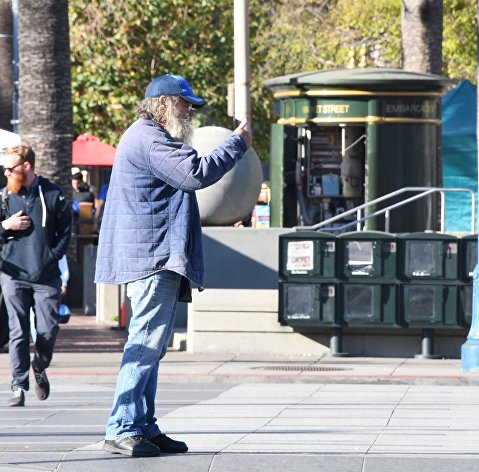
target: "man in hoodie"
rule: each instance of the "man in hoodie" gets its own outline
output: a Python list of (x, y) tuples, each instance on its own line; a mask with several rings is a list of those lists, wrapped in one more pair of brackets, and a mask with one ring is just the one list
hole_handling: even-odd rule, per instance
[[(61, 280), (58, 262), (66, 252), (71, 238), (71, 210), (60, 188), (48, 180), (34, 173), (35, 161), (35, 154), (31, 147), (26, 145), (19, 145), (7, 149), (2, 159), (7, 185), (1, 192), (1, 212), (0, 235), (3, 241), (2, 258), (0, 281), (9, 319), (9, 329), (10, 343), (9, 349), (13, 396), (8, 401), (9, 406), (25, 406), (25, 392), (29, 390), (29, 371), (31, 365), (35, 381), (35, 393), (40, 400), (46, 400), (49, 395), (50, 387), (46, 372), (52, 358), (58, 328), (61, 287)], [(32, 307), (35, 313), (37, 335), (35, 343), (35, 352), (31, 363), (29, 350), (30, 320), (30, 311)]]
[(137, 110), (138, 118), (122, 136), (116, 153), (99, 238), (95, 279), (96, 283), (127, 284), (127, 295), (131, 299), (132, 311), (128, 340), (125, 346), (111, 414), (107, 427), (104, 448), (108, 452), (133, 456), (158, 456), (161, 452), (182, 453), (187, 451), (186, 443), (169, 438), (159, 429), (155, 415), (155, 400), (159, 362), (165, 354), (174, 323), (178, 298), (184, 301), (189, 294), (190, 281), (202, 288), (204, 271), (201, 225), (195, 191), (213, 185), (238, 162), (251, 145), (251, 138), (244, 121), (224, 143), (207, 156), (201, 157), (187, 144), (192, 133), (192, 120), (195, 110), (205, 105), (205, 101), (194, 94), (190, 85), (183, 77), (166, 74), (155, 78), (147, 87), (144, 100), (139, 103)]

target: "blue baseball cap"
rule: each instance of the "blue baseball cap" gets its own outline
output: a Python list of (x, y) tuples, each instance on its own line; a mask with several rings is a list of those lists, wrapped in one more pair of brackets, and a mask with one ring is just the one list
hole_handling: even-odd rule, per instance
[(176, 75), (165, 74), (157, 77), (150, 82), (145, 92), (145, 98), (156, 98), (162, 96), (179, 96), (188, 102), (191, 103), (194, 108), (199, 108), (205, 105), (206, 101), (203, 99), (194, 95), (191, 85), (189, 84), (187, 80), (180, 76)]

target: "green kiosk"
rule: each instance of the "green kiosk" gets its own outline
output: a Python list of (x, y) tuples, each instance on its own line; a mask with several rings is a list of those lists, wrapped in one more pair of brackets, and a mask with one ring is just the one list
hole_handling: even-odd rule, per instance
[[(271, 206), (271, 225), (277, 227), (307, 226), (315, 224), (379, 197), (404, 187), (436, 187), (441, 185), (440, 152), (441, 92), (448, 79), (440, 76), (410, 72), (398, 69), (361, 68), (312, 71), (283, 76), (264, 81), (271, 90), (279, 106), (280, 119), (272, 125), (271, 146), (270, 180), (272, 193)], [(438, 229), (437, 202), (433, 195), (392, 211), (390, 219), (390, 232), (409, 232)], [(368, 219), (367, 230), (384, 230), (384, 219)]]
[[(463, 304), (461, 316), (458, 316), (459, 297), (455, 282), (458, 277), (457, 238), (434, 234), (439, 228), (439, 204), (435, 193), (398, 207), (390, 213), (387, 234), (384, 218), (366, 219), (365, 231), (355, 231), (356, 212), (349, 212), (350, 220), (335, 221), (319, 233), (306, 231), (316, 224), (405, 187), (441, 187), (441, 95), (447, 78), (395, 69), (362, 68), (312, 71), (274, 78), (264, 82), (274, 93), (279, 119), (272, 125), (270, 173), (271, 195), (271, 225), (277, 227), (294, 227), (297, 231), (280, 235), (279, 321), (297, 328), (331, 328), (331, 356), (342, 356), (342, 328), (418, 328), (423, 330), (422, 358), (433, 358), (433, 328), (459, 328), (467, 321), (469, 308)], [(367, 215), (411, 196), (409, 192), (368, 209)], [(425, 268), (411, 270), (431, 252), (432, 261), (425, 261)], [(470, 285), (469, 268), (461, 282), (466, 292)], [(429, 267), (433, 263), (445, 271), (432, 276)], [(336, 269), (323, 272), (328, 266), (334, 260)], [(421, 257), (409, 250), (418, 248)], [(401, 239), (397, 233), (407, 233)]]

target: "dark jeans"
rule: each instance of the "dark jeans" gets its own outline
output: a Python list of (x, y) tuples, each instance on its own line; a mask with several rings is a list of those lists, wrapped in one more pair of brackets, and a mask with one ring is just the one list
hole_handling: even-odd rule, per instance
[(61, 279), (59, 278), (40, 284), (18, 280), (2, 273), (0, 279), (5, 302), (8, 313), (10, 342), (9, 347), (10, 365), (12, 373), (12, 390), (19, 388), (29, 390), (30, 353), (29, 349), (30, 335), (30, 308), (34, 309), (37, 334), (33, 364), (40, 370), (46, 369), (50, 364), (58, 331)]

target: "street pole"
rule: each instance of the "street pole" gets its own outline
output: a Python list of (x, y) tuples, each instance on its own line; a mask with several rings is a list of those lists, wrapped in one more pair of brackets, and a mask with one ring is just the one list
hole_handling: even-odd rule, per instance
[[(479, 300), (479, 250), (478, 252), (478, 260), (473, 273), (473, 288), (472, 311), (472, 320), (470, 330), (466, 342), (462, 345), (461, 350), (462, 372), (466, 373), (469, 372), (479, 373)], [(476, 118), (476, 141), (478, 140), (479, 134), (479, 100), (477, 101)], [(479, 20), (479, 0), (476, 1), (476, 12), (477, 20)], [(478, 191), (477, 195), (479, 195), (479, 159), (476, 151), (476, 156), (478, 163)], [(479, 34), (479, 28), (476, 20), (476, 29)], [(479, 59), (479, 49), (478, 51), (478, 61)], [(478, 79), (479, 77), (479, 67), (478, 69)], [(478, 142), (478, 151), (479, 149), (479, 140)], [(479, 42), (479, 36), (477, 40)], [(479, 235), (479, 230), (477, 232)]]
[(248, 0), (234, 0), (234, 114), (237, 124), (245, 119), (248, 119), (248, 129), (251, 133), (251, 115), (250, 92), (249, 43), (249, 29), (248, 6)]

